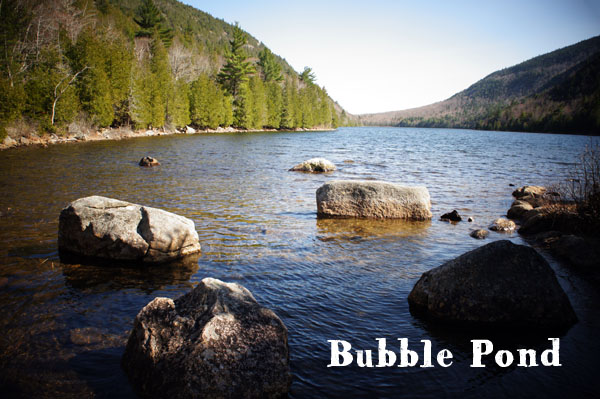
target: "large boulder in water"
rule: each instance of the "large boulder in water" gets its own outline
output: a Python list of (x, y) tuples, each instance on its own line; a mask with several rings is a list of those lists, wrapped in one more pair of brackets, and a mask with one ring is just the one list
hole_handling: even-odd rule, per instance
[(206, 277), (189, 293), (175, 300), (164, 298), (156, 298), (143, 308), (136, 317), (122, 361), (122, 365), (136, 389), (143, 397), (172, 398), (262, 398), (280, 397), (286, 394), (291, 382), (287, 336), (287, 330), (282, 321), (270, 310), (260, 306), (249, 291), (240, 285)]
[(447, 322), (476, 323), (495, 326), (510, 325), (537, 327), (568, 327), (577, 321), (576, 316), (566, 295), (560, 286), (553, 271), (545, 260), (531, 247), (514, 244), (506, 240), (491, 243), (466, 253), (423, 274), (409, 295), (408, 300), (413, 310), (435, 320)]
[(163, 210), (99, 196), (91, 196), (76, 200), (62, 210), (59, 219), (58, 245), (60, 250), (69, 253), (97, 258), (130, 261), (155, 263), (169, 261), (199, 252), (201, 248), (193, 220)]
[(313, 173), (317, 173), (330, 172), (336, 170), (336, 166), (330, 161), (326, 159), (322, 158), (312, 158), (292, 167), (289, 171), (296, 171)]
[(361, 181), (337, 180), (323, 185), (316, 191), (316, 198), (319, 217), (350, 217), (373, 218), (391, 218), (417, 220), (427, 220), (432, 218), (430, 196), (426, 187), (408, 187), (381, 181)]

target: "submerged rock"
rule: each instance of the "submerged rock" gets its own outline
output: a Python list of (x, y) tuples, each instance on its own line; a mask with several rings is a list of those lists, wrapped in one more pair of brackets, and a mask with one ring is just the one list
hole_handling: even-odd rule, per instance
[(505, 218), (497, 218), (499, 219), (494, 220), (492, 224), (489, 228), (490, 230), (498, 232), (511, 232), (515, 230), (516, 228), (516, 224), (511, 220), (509, 220)]
[(143, 157), (139, 162), (139, 166), (148, 167), (159, 166), (160, 164), (157, 159), (156, 159), (152, 157), (146, 156), (147, 157)]
[(336, 166), (328, 160), (323, 158), (312, 158), (297, 165), (291, 168), (290, 171), (299, 171), (304, 172), (317, 173), (330, 172), (336, 170)]
[(319, 217), (352, 217), (375, 218), (390, 218), (420, 220), (427, 220), (432, 218), (429, 191), (424, 187), (408, 187), (381, 181), (361, 181), (337, 180), (323, 185), (316, 191), (316, 198)]
[(266, 398), (281, 397), (287, 393), (291, 382), (287, 336), (287, 328), (274, 312), (259, 305), (249, 291), (240, 285), (206, 277), (189, 293), (175, 300), (167, 298), (155, 298), (137, 314), (122, 361), (123, 366), (134, 386), (143, 397), (170, 398)]
[(454, 210), (452, 212), (446, 213), (442, 215), (440, 219), (442, 220), (446, 220), (456, 222), (462, 221), (462, 217), (459, 215), (458, 211)]
[(471, 231), (470, 235), (472, 238), (481, 239), (485, 239), (489, 234), (489, 232), (487, 230), (483, 229), (477, 229), (479, 230), (475, 230)]
[(566, 295), (560, 286), (553, 271), (545, 260), (533, 248), (514, 244), (507, 240), (503, 240), (490, 243), (460, 256), (424, 273), (415, 285), (408, 298), (411, 309), (439, 321), (469, 323), (480, 323), (488, 325), (518, 325), (534, 327), (567, 327), (575, 323), (577, 318)]
[(194, 222), (184, 217), (162, 210), (99, 196), (92, 196), (76, 200), (62, 210), (59, 219), (58, 249), (75, 254), (97, 258), (156, 263), (180, 258), (200, 251), (200, 245)]

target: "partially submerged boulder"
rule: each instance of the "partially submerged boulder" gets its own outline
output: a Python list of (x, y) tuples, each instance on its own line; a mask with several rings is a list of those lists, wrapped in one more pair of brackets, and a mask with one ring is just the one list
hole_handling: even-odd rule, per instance
[(470, 236), (473, 238), (480, 239), (485, 239), (489, 234), (489, 232), (487, 230), (483, 229), (478, 229), (470, 232)]
[(157, 159), (156, 159), (152, 157), (146, 156), (147, 157), (143, 157), (139, 162), (139, 166), (148, 167), (150, 167), (159, 166), (160, 164)]
[(530, 210), (534, 209), (532, 205), (525, 201), (517, 200), (513, 202), (511, 207), (507, 213), (507, 217), (510, 219), (520, 219)]
[(553, 271), (545, 260), (531, 247), (514, 244), (507, 240), (503, 240), (490, 243), (460, 256), (424, 273), (415, 285), (408, 298), (411, 309), (435, 320), (447, 322), (470, 323), (479, 323), (487, 325), (518, 325), (536, 327), (568, 327), (576, 322), (577, 318), (565, 293), (560, 286)]
[(336, 170), (336, 166), (330, 161), (326, 159), (322, 158), (312, 158), (292, 167), (289, 171), (297, 171), (313, 173), (317, 173), (330, 172)]
[(440, 218), (441, 220), (445, 220), (453, 222), (457, 222), (462, 221), (462, 217), (460, 215), (457, 210), (452, 210), (454, 211), (443, 214)]
[(199, 252), (201, 249), (197, 232), (193, 221), (182, 216), (158, 209), (100, 196), (91, 196), (76, 200), (62, 210), (59, 219), (58, 247), (61, 251), (95, 258), (154, 263), (169, 261)]
[(259, 305), (249, 291), (240, 285), (205, 277), (191, 292), (175, 300), (167, 298), (155, 298), (139, 312), (134, 322), (122, 361), (122, 365), (137, 391), (144, 397), (169, 398), (263, 398), (281, 397), (287, 393), (291, 382), (287, 336), (287, 328), (274, 312)]
[(518, 199), (529, 196), (535, 198), (542, 197), (546, 191), (546, 188), (541, 186), (523, 186), (513, 191), (512, 195)]
[(500, 232), (511, 232), (515, 230), (516, 228), (516, 224), (511, 220), (509, 220), (505, 218), (499, 218), (495, 220), (494, 220), (489, 228), (493, 231)]
[(319, 217), (350, 217), (373, 218), (391, 218), (417, 220), (427, 220), (432, 218), (430, 198), (429, 193), (426, 187), (408, 187), (381, 181), (361, 181), (337, 180), (323, 185), (316, 191), (316, 198)]

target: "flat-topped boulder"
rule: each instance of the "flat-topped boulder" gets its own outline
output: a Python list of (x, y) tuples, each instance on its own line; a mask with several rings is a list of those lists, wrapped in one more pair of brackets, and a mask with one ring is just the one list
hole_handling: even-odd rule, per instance
[(367, 181), (337, 180), (325, 184), (317, 189), (316, 198), (319, 217), (347, 217), (370, 218), (389, 218), (415, 220), (427, 220), (432, 218), (430, 196), (426, 187), (409, 187), (381, 181)]
[(251, 293), (243, 286), (206, 277), (190, 292), (175, 300), (167, 298), (155, 298), (140, 311), (135, 319), (122, 361), (123, 367), (134, 387), (142, 397), (157, 398), (268, 398), (284, 397), (289, 389), (291, 378), (286, 327), (274, 312), (259, 305)]
[(330, 172), (336, 170), (336, 166), (330, 161), (326, 159), (322, 158), (312, 158), (292, 167), (289, 171), (296, 171), (312, 173), (317, 173)]
[(560, 286), (554, 272), (543, 257), (530, 247), (514, 244), (507, 240), (503, 240), (490, 243), (460, 256), (424, 273), (415, 285), (408, 297), (410, 308), (430, 318), (438, 321), (458, 323), (478, 323), (494, 326), (511, 326), (516, 325), (534, 327), (568, 327), (575, 323), (577, 319), (568, 298)]
[(61, 211), (59, 219), (58, 247), (60, 251), (94, 258), (153, 263), (165, 262), (199, 252), (201, 249), (197, 232), (193, 221), (182, 216), (158, 209), (100, 196), (91, 196), (76, 200)]

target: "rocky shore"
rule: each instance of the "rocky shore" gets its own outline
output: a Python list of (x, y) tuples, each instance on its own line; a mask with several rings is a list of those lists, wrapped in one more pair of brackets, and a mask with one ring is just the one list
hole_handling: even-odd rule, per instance
[(65, 134), (45, 134), (41, 135), (31, 132), (26, 133), (10, 131), (8, 135), (4, 140), (0, 142), (0, 150), (28, 146), (41, 146), (45, 147), (52, 144), (108, 140), (121, 140), (142, 137), (147, 137), (180, 134), (200, 134), (229, 133), (262, 132), (293, 131), (297, 132), (308, 131), (329, 131), (334, 129), (314, 128), (316, 129), (299, 128), (288, 130), (269, 129), (255, 130), (237, 129), (232, 127), (212, 129), (195, 129), (189, 126), (182, 129), (169, 130), (159, 129), (149, 129), (135, 130), (123, 127), (119, 128), (111, 128), (98, 130), (80, 129), (69, 129)]

